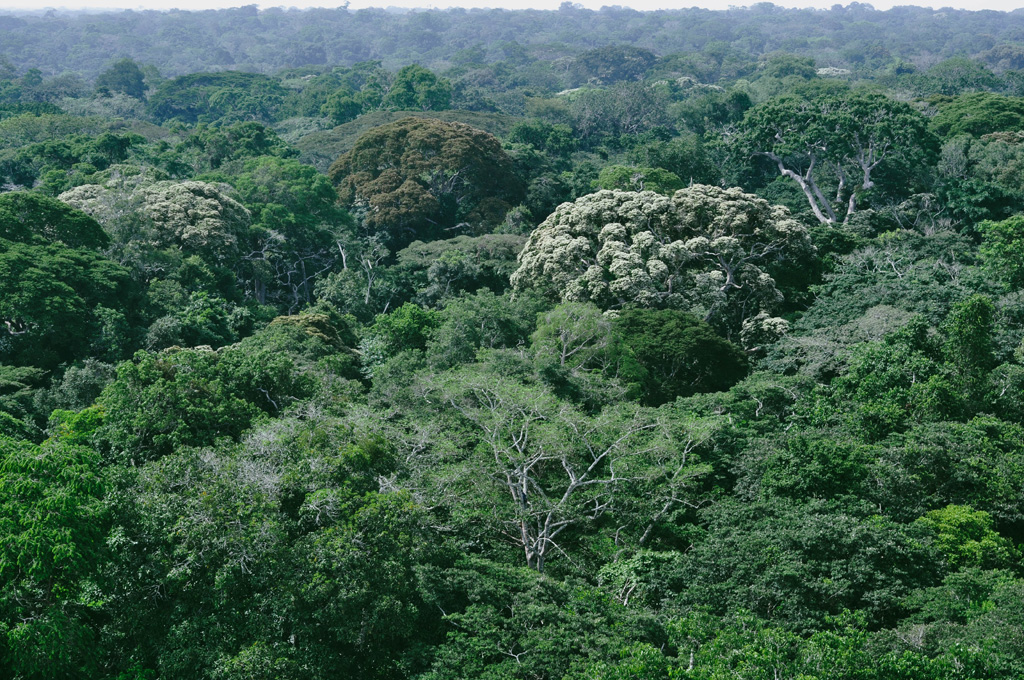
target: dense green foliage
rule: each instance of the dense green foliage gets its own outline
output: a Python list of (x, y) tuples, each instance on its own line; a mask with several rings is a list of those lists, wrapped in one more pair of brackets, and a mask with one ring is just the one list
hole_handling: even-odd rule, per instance
[(612, 6), (595, 13), (567, 3), (555, 12), (236, 9), (204, 12), (0, 15), (0, 677), (15, 680), (464, 680), (894, 680), (1014, 680), (1024, 676), (1024, 64), (1020, 14), (838, 5), (830, 10), (634, 11)]
[(337, 185), (341, 203), (360, 213), (370, 237), (397, 250), (415, 240), (430, 241), (456, 230), (479, 232), (492, 231), (521, 196), (520, 181), (514, 171), (512, 160), (493, 136), (465, 125), (417, 118), (406, 119), (375, 128), (360, 136), (352, 150), (340, 157), (331, 167), (328, 174)]

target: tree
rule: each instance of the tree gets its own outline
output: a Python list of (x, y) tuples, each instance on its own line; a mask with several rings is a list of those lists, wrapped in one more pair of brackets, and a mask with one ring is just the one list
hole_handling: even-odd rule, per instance
[(607, 316), (595, 305), (589, 303), (567, 302), (557, 305), (552, 309), (539, 315), (536, 329), (531, 338), (531, 349), (539, 359), (552, 361), (560, 367), (576, 370), (597, 370), (615, 375), (619, 349), (612, 318)]
[(177, 246), (188, 252), (195, 253), (214, 263), (223, 262), (236, 253), (251, 219), (249, 211), (218, 187), (208, 183), (191, 181), (187, 182), (159, 182), (141, 188), (138, 196), (144, 213), (157, 228), (157, 247)]
[(564, 124), (553, 124), (537, 119), (529, 119), (515, 123), (504, 138), (511, 143), (528, 144), (536, 149), (556, 158), (564, 158), (570, 155), (576, 148), (577, 142), (573, 137), (571, 128)]
[(225, 193), (224, 187), (205, 182), (148, 181), (144, 176), (138, 184), (119, 187), (112, 181), (110, 186), (84, 185), (61, 195), (61, 200), (95, 216), (116, 230), (126, 210), (134, 214), (129, 227), (134, 233), (117, 234), (123, 245), (134, 240), (142, 241), (151, 249), (180, 249), (183, 253), (198, 255), (211, 264), (222, 264), (233, 259), (241, 245), (245, 244), (251, 219), (250, 211)]
[[(378, 434), (355, 430), (318, 410), (315, 420), (303, 416), (266, 419), (235, 444), (222, 440), (213, 448), (185, 448), (135, 469), (113, 468), (116, 479), (124, 481), (109, 498), (117, 524), (109, 539), (115, 550), (104, 585), (111, 596), (106, 624), (109, 666), (140, 679), (148, 675), (127, 673), (133, 665), (159, 669), (162, 677), (267, 678), (297, 680), (306, 677), (354, 677), (390, 680), (426, 669), (432, 647), (443, 639), (440, 604), (450, 612), (462, 606), (443, 594), (444, 584), (433, 582), (452, 561), (446, 541), (407, 493), (379, 493), (379, 480), (395, 473), (395, 448)], [(294, 318), (276, 325), (294, 332), (300, 325)]]
[(49, 388), (42, 394), (36, 396), (35, 404), (40, 413), (50, 415), (55, 409), (81, 411), (93, 405), (105, 386), (116, 377), (115, 366), (90, 358), (67, 369), (59, 380), (53, 380)]
[(617, 137), (640, 135), (647, 132), (669, 128), (670, 121), (666, 113), (667, 101), (662, 91), (640, 82), (620, 82), (606, 89), (584, 88), (569, 95), (569, 108), (575, 133), (582, 142), (592, 147), (601, 142), (620, 143)]
[(1013, 287), (1017, 287), (1024, 283), (1024, 216), (1014, 216), (998, 222), (985, 221), (978, 224), (977, 228), (982, 237), (980, 252), (986, 267), (998, 277)]
[(848, 364), (844, 373), (832, 381), (832, 414), (852, 413), (856, 428), (867, 441), (877, 441), (906, 427), (908, 422), (937, 421), (956, 417), (960, 411), (962, 394), (954, 386), (943, 366), (938, 344), (929, 334), (929, 327), (921, 316), (912, 318), (904, 327), (888, 335), (880, 342), (865, 343), (856, 347), (847, 359)]
[(125, 313), (132, 314), (133, 292), (128, 270), (92, 251), (64, 247), (59, 244), (23, 244), (0, 239), (0, 285), (5, 293), (0, 299), (0, 339), (0, 357), (18, 364), (52, 368), (63, 362), (85, 357), (88, 352), (106, 349), (93, 345), (102, 337), (104, 319), (125, 321)]
[(0, 363), (0, 412), (5, 422), (0, 427), (0, 435), (15, 437), (33, 429), (24, 420), (31, 412), (34, 398), (46, 375), (44, 370), (30, 366), (15, 366)]
[(952, 570), (974, 567), (989, 568), (1001, 568), (1011, 565), (1014, 553), (1012, 543), (998, 534), (992, 529), (993, 521), (990, 515), (983, 511), (976, 511), (969, 506), (949, 505), (943, 508), (929, 512), (917, 522), (933, 530), (935, 534), (935, 546), (943, 554)]
[(736, 467), (744, 479), (738, 485), (745, 490), (741, 495), (756, 495), (762, 498), (782, 497), (797, 501), (805, 501), (813, 499), (848, 501), (870, 495), (871, 473), (870, 462), (883, 453), (877, 447), (863, 444), (841, 430), (805, 427), (797, 430), (751, 443)]
[(888, 441), (884, 450), (875, 449), (877, 463), (871, 466), (871, 502), (884, 509), (886, 515), (905, 522), (912, 522), (932, 510), (950, 505), (969, 506), (988, 513), (994, 521), (994, 530), (1015, 541), (1024, 534), (1024, 513), (1013, 499), (1024, 479), (1020, 466), (1024, 458), (1013, 443), (1021, 434), (1021, 425), (983, 416), (964, 423), (948, 421), (918, 424)]
[(34, 187), (38, 192), (52, 195), (89, 179), (98, 171), (105, 171), (112, 165), (125, 160), (134, 148), (146, 141), (142, 136), (133, 133), (119, 134), (108, 132), (89, 131), (71, 134), (21, 146), (6, 152), (0, 166), (0, 179), (14, 187)]
[(118, 367), (117, 378), (105, 388), (98, 401), (108, 414), (100, 434), (112, 458), (121, 464), (136, 465), (165, 456), (183, 446), (207, 446), (224, 437), (237, 439), (261, 413), (277, 414), (295, 401), (313, 396), (319, 375), (308, 359), (300, 361), (290, 352), (282, 352), (279, 345), (262, 342), (260, 333), (237, 345), (226, 347), (216, 352), (207, 347), (191, 349), (172, 348), (159, 352), (138, 351), (132, 361), (122, 362)]
[(65, 203), (34, 192), (19, 191), (0, 194), (0, 238), (12, 241), (29, 244), (38, 239), (53, 243), (60, 243), (69, 248), (81, 248), (93, 250), (101, 250), (109, 245), (110, 239), (97, 221), (85, 213), (68, 207)]
[(943, 352), (947, 363), (953, 371), (959, 386), (968, 397), (979, 398), (979, 390), (990, 372), (997, 364), (994, 351), (994, 331), (993, 327), (996, 310), (992, 300), (982, 295), (975, 295), (957, 304), (952, 308), (943, 325), (946, 336)]
[(602, 169), (595, 184), (597, 189), (628, 191), (651, 191), (667, 195), (671, 195), (686, 185), (676, 174), (660, 168), (613, 165)]
[(1011, 678), (1019, 675), (1022, 669), (1020, 643), (1014, 634), (1024, 623), (1021, 619), (1020, 610), (1014, 603), (1024, 592), (1024, 583), (1006, 570), (997, 569), (985, 570), (975, 567), (968, 567), (948, 575), (941, 584), (914, 592), (908, 602), (913, 610), (904, 631), (915, 625), (928, 637), (927, 652), (942, 652), (943, 657), (955, 660), (980, 676)]
[(500, 504), (494, 509), (507, 538), (520, 546), (526, 566), (542, 572), (551, 555), (562, 551), (560, 534), (578, 524), (594, 522), (611, 508), (616, 486), (628, 465), (624, 458), (647, 452), (647, 434), (657, 432), (657, 421), (648, 421), (638, 414), (623, 421), (608, 414), (593, 421), (540, 391), (506, 381), (470, 378), (464, 381), (448, 381), (440, 397), (472, 424), (482, 449), (466, 471), (482, 466), (472, 477), (494, 490), (479, 489), (475, 492), (482, 500), (499, 493)]
[(740, 348), (716, 334), (709, 324), (678, 310), (629, 309), (622, 312), (614, 321), (624, 349), (641, 368), (642, 404), (655, 406), (700, 392), (726, 390), (745, 376), (748, 369), (747, 357)]
[[(386, 680), (407, 674), (409, 670), (423, 668), (432, 645), (439, 641), (437, 620), (444, 611), (436, 607), (435, 595), (424, 586), (425, 573), (436, 572), (448, 555), (422, 508), (417, 506), (407, 494), (367, 491), (359, 498), (353, 493), (354, 479), (346, 485), (332, 484), (307, 495), (299, 513), (307, 533), (296, 542), (289, 555), (294, 565), (287, 577), (295, 584), (289, 589), (296, 594), (290, 621), (302, 642), (302, 667), (311, 659), (322, 669), (322, 676), (378, 678)], [(371, 446), (350, 443), (342, 451), (342, 458), (352, 456)]]
[(585, 51), (575, 58), (570, 67), (575, 85), (585, 84), (593, 80), (603, 84), (610, 84), (621, 81), (633, 81), (643, 79), (644, 75), (657, 61), (657, 56), (648, 50), (628, 45), (610, 45)]
[(725, 91), (713, 90), (690, 97), (678, 104), (677, 112), (683, 122), (696, 133), (702, 135), (711, 130), (724, 129), (729, 125), (734, 125), (742, 121), (745, 112), (753, 106), (750, 94), (742, 89), (735, 88)]
[(651, 622), (648, 613), (627, 609), (603, 592), (581, 581), (562, 581), (530, 570), (468, 556), (461, 559), (445, 573), (444, 600), (467, 601), (468, 605), (458, 611), (446, 610), (447, 636), (437, 647), (432, 668), (422, 676), (423, 680), (455, 680), (469, 677), (484, 680), (526, 680), (534, 678), (579, 678), (578, 670), (583, 662), (614, 659), (623, 647), (636, 640), (655, 642), (661, 631)]
[(166, 157), (166, 164), (170, 172), (177, 176), (188, 176), (194, 173), (216, 170), (229, 161), (252, 159), (268, 156), (287, 158), (297, 156), (298, 152), (287, 144), (271, 129), (261, 123), (252, 120), (225, 125), (208, 125), (200, 122)]
[(411, 64), (400, 69), (396, 75), (392, 84), (383, 101), (384, 106), (399, 110), (444, 110), (450, 107), (453, 87), (449, 81), (416, 64)]
[(131, 58), (123, 58), (101, 73), (96, 79), (96, 89), (101, 92), (120, 92), (139, 100), (144, 100), (146, 90), (143, 72)]
[(421, 350), (425, 349), (431, 333), (438, 324), (436, 312), (411, 303), (407, 303), (388, 314), (378, 315), (360, 343), (360, 348), (363, 370), (372, 377), (373, 368), (401, 352)]
[(93, 450), (54, 438), (39, 446), (0, 437), (0, 483), (5, 491), (0, 500), (0, 667), (13, 677), (33, 678), (95, 676), (99, 671), (97, 610), (102, 606), (95, 596), (96, 580), (106, 560), (104, 537), (108, 518), (103, 501), (104, 486), (99, 473), (99, 457)]
[(530, 353), (538, 374), (543, 382), (560, 398), (570, 400), (593, 413), (605, 406), (635, 396), (644, 372), (627, 348), (611, 317), (591, 303), (564, 302), (537, 316), (537, 327), (531, 338)]
[(909, 106), (880, 94), (863, 91), (850, 91), (836, 94), (827, 93), (808, 100), (794, 95), (777, 97), (748, 111), (740, 126), (735, 147), (745, 155), (765, 158), (785, 177), (794, 181), (803, 192), (816, 218), (824, 224), (847, 223), (858, 209), (858, 197), (876, 187), (875, 176), (886, 170), (904, 172), (904, 178), (912, 176), (932, 146), (925, 118)]
[(215, 73), (194, 73), (167, 80), (160, 84), (149, 99), (148, 111), (160, 123), (175, 119), (187, 123), (225, 121), (257, 121), (267, 123), (275, 122), (277, 113), (283, 103), (287, 92), (276, 79), (260, 74), (235, 71), (226, 71)]
[(962, 95), (951, 99), (942, 97), (937, 103), (938, 113), (931, 119), (931, 126), (942, 139), (951, 139), (964, 133), (978, 138), (990, 133), (1021, 130), (1024, 126), (1024, 98), (1007, 96), (988, 92), (976, 92)]
[(361, 218), (370, 234), (379, 234), (390, 247), (398, 249), (415, 240), (434, 240), (455, 230), (487, 231), (500, 223), (508, 209), (520, 201), (523, 190), (510, 158), (493, 136), (464, 124), (414, 118), (405, 119), (372, 129), (359, 137), (352, 150), (341, 156), (330, 168), (329, 176), (337, 186), (340, 200)]
[(937, 92), (944, 95), (960, 95), (961, 93), (996, 88), (1001, 80), (981, 62), (963, 57), (952, 57), (936, 64), (929, 68), (922, 84), (922, 88), (929, 92)]
[(330, 95), (327, 100), (322, 106), (320, 112), (329, 118), (334, 125), (341, 125), (355, 119), (363, 112), (363, 104), (350, 89), (340, 89)]
[(392, 269), (387, 266), (391, 258), (391, 251), (382, 243), (382, 239), (376, 235), (366, 239), (358, 239), (340, 249), (342, 257), (342, 269), (328, 274), (317, 283), (315, 291), (318, 300), (328, 301), (343, 313), (351, 314), (362, 321), (370, 321), (378, 314), (386, 313), (397, 301), (403, 292), (400, 285), (394, 281)]
[(138, 352), (134, 361), (124, 362), (118, 367), (118, 378), (105, 389), (98, 401), (109, 414), (101, 434), (118, 462), (135, 465), (170, 454), (176, 447), (209, 445), (219, 436), (237, 437), (261, 410), (240, 396), (218, 355), (210, 350), (175, 350), (159, 353)]
[(706, 538), (696, 543), (682, 556), (678, 583), (683, 587), (677, 597), (691, 607), (706, 607), (714, 615), (744, 609), (796, 631), (820, 628), (828, 615), (839, 615), (845, 609), (862, 612), (871, 626), (891, 625), (899, 619), (903, 599), (914, 589), (935, 584), (942, 571), (934, 549), (925, 542), (931, 532), (919, 525), (903, 525), (877, 515), (877, 508), (866, 503), (847, 508), (835, 502), (769, 499), (749, 503), (731, 499), (700, 511), (708, 523)]
[[(930, 235), (909, 231), (892, 232), (836, 259), (833, 270), (817, 290), (815, 302), (793, 326), (793, 332), (768, 353), (778, 370), (786, 372), (797, 371), (812, 375), (819, 381), (828, 382), (846, 369), (850, 348), (857, 343), (878, 340), (902, 327), (916, 314), (923, 315), (928, 325), (939, 326), (954, 304), (971, 296), (977, 289), (978, 279), (962, 276), (976, 261), (976, 249), (969, 238), (941, 229)], [(839, 230), (827, 229), (828, 233), (839, 234)]]
[(1024, 134), (1018, 131), (990, 132), (977, 140), (966, 133), (950, 138), (943, 144), (938, 167), (939, 181), (935, 189), (936, 194), (945, 207), (945, 222), (969, 230), (975, 230), (979, 222), (986, 220), (1003, 220), (1019, 213), (1024, 205), (1024, 194), (1021, 190), (1021, 179), (1024, 175)]
[(538, 313), (546, 306), (544, 302), (532, 296), (522, 295), (512, 299), (507, 295), (499, 296), (484, 288), (472, 295), (465, 295), (449, 300), (439, 314), (440, 325), (433, 332), (427, 347), (427, 352), (430, 363), (439, 369), (446, 369), (461, 364), (473, 362), (480, 350), (509, 349), (524, 346), (528, 341), (537, 323)]
[(105, 321), (125, 323), (125, 314), (131, 314), (134, 300), (127, 270), (96, 251), (109, 244), (109, 238), (97, 222), (84, 213), (53, 199), (29, 192), (11, 192), (0, 195), (0, 287), (4, 292), (0, 299), (0, 358), (21, 365), (33, 365), (49, 369), (62, 362), (84, 357), (86, 352), (107, 349), (94, 346), (101, 338)]
[(803, 262), (814, 254), (805, 227), (791, 218), (787, 210), (739, 190), (697, 185), (678, 191), (671, 199), (648, 191), (642, 193), (601, 191), (561, 206), (534, 231), (519, 257), (520, 266), (511, 278), (514, 291), (534, 290), (551, 299), (567, 301), (590, 301), (607, 310), (631, 306), (681, 309), (698, 315), (729, 332), (739, 332), (743, 320), (764, 311), (771, 312), (782, 300), (769, 271), (780, 261)]
[[(401, 449), (416, 445), (417, 453), (410, 457), (409, 483), (428, 506), (443, 508), (450, 521), (475, 535), (475, 540), (498, 549), (501, 545), (512, 545), (526, 566), (542, 572), (558, 554), (572, 558), (580, 542), (600, 526), (619, 527), (607, 540), (615, 541), (628, 534), (636, 540), (648, 533), (647, 527), (696, 494), (692, 483), (706, 472), (693, 455), (694, 431), (686, 425), (674, 430), (658, 413), (626, 404), (592, 415), (558, 398), (529, 374), (529, 364), (519, 364), (512, 353), (492, 352), (493, 365), (467, 367), (445, 374), (421, 374), (406, 398), (412, 399), (402, 410), (411, 421), (397, 440)], [(645, 488), (644, 502), (634, 502), (629, 491)]]
[(508, 278), (517, 266), (516, 258), (525, 241), (525, 237), (513, 234), (496, 233), (476, 237), (462, 236), (428, 243), (414, 242), (397, 254), (398, 261), (393, 270), (398, 278), (415, 292), (415, 300), (423, 304), (436, 305), (463, 292), (472, 293), (484, 287), (500, 294), (508, 285)]
[(151, 324), (146, 336), (146, 348), (152, 350), (161, 350), (173, 347), (186, 347), (205, 346), (217, 348), (237, 340), (236, 329), (232, 327), (229, 317), (231, 307), (223, 299), (211, 296), (204, 291), (196, 291), (189, 294), (186, 304), (167, 315), (159, 318)]
[(337, 194), (331, 182), (315, 169), (296, 160), (269, 156), (245, 160), (240, 173), (221, 177), (235, 187), (237, 199), (248, 209), (253, 218), (251, 227), (239, 234), (239, 248), (244, 263), (236, 269), (246, 288), (246, 292), (260, 303), (277, 302), (293, 313), (300, 305), (312, 302), (314, 281), (346, 256), (354, 222), (349, 213), (337, 205)]
[(780, 79), (794, 77), (806, 80), (816, 77), (816, 71), (814, 59), (805, 57), (801, 57), (785, 52), (776, 52), (768, 55), (761, 72), (762, 76)]

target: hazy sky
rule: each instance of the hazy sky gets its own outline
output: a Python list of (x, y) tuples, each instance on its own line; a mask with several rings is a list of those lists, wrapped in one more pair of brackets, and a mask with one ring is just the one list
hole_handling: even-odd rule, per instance
[[(122, 9), (167, 9), (176, 8), (185, 10), (218, 9), (257, 3), (261, 7), (335, 7), (343, 4), (343, 0), (285, 0), (281, 1), (239, 0), (61, 0), (51, 3), (40, 0), (0, 0), (0, 9), (36, 9), (47, 7), (72, 9), (99, 8)], [(556, 9), (562, 0), (351, 0), (349, 8), (392, 6), (411, 7), (486, 7)], [(604, 5), (621, 5), (640, 10), (669, 9), (697, 6), (714, 9), (725, 9), (731, 6), (746, 6), (754, 3), (750, 1), (719, 0), (575, 0), (586, 7), (596, 10)], [(897, 5), (916, 5), (936, 7), (949, 7), (974, 10), (985, 9), (1010, 11), (1024, 6), (1024, 0), (945, 0), (908, 2), (904, 0), (878, 0), (869, 3), (877, 9), (887, 9)], [(815, 7), (826, 8), (836, 4), (836, 0), (773, 0), (773, 4), (785, 7)]]

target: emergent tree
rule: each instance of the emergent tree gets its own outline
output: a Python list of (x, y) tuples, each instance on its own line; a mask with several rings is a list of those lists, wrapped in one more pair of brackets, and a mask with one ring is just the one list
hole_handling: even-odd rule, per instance
[(824, 224), (845, 223), (857, 211), (859, 197), (876, 186), (874, 175), (885, 169), (892, 171), (905, 170), (908, 176), (933, 146), (926, 119), (907, 104), (873, 92), (851, 91), (838, 93), (831, 92), (808, 99), (793, 94), (776, 97), (748, 111), (740, 126), (736, 141), (739, 152), (743, 155), (768, 159), (782, 175), (796, 182), (806, 197), (816, 218)]
[(553, 300), (593, 302), (605, 310), (630, 307), (673, 308), (695, 313), (728, 332), (738, 331), (744, 320), (775, 309), (783, 299), (771, 275), (772, 267), (784, 261), (810, 258), (814, 252), (805, 227), (791, 217), (787, 209), (738, 190), (696, 185), (679, 191), (671, 198), (651, 192), (600, 191), (559, 207), (531, 235), (519, 258), (520, 266), (511, 279), (515, 291), (534, 289)]
[(519, 202), (523, 193), (522, 183), (514, 172), (513, 160), (504, 152), (499, 141), (490, 134), (463, 124), (416, 118), (409, 118), (372, 129), (360, 136), (352, 150), (342, 155), (330, 168), (329, 177), (337, 184), (341, 202), (363, 217), (363, 225), (371, 234), (383, 237), (388, 247), (397, 250), (415, 240), (427, 241), (456, 235), (456, 231), (485, 231), (501, 222), (509, 208)]

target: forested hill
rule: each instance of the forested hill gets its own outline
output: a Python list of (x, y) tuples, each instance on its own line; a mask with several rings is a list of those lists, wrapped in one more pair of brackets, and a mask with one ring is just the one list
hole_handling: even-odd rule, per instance
[(106, 66), (111, 56), (128, 57), (157, 67), (164, 75), (175, 76), (197, 71), (233, 69), (266, 73), (299, 66), (346, 65), (377, 59), (390, 69), (413, 62), (435, 69), (470, 61), (478, 55), (488, 61), (517, 56), (521, 50), (535, 57), (553, 60), (605, 45), (627, 43), (661, 54), (702, 50), (712, 43), (725, 43), (742, 52), (755, 55), (781, 50), (814, 58), (820, 65), (849, 68), (874, 64), (889, 55), (927, 66), (947, 56), (979, 57), (994, 62), (1009, 59), (1013, 69), (1024, 65), (1023, 55), (992, 51), (1001, 43), (1019, 41), (1024, 30), (1024, 12), (1002, 13), (904, 7), (878, 12), (866, 4), (853, 3), (828, 10), (786, 9), (767, 3), (725, 11), (692, 9), (640, 12), (617, 6), (591, 11), (565, 2), (559, 11), (451, 10), (407, 11), (326, 9), (258, 11), (255, 6), (200, 12), (127, 11), (112, 13), (47, 12), (0, 15), (0, 53), (19, 69), (38, 68), (47, 76), (72, 71), (92, 79)]
[(1024, 42), (1017, 15), (850, 6), (821, 13), (758, 6), (748, 10), (639, 13), (625, 10), (534, 12), (233, 11), (3, 17), (0, 36), (0, 361), (0, 680), (1020, 680), (1024, 675)]

